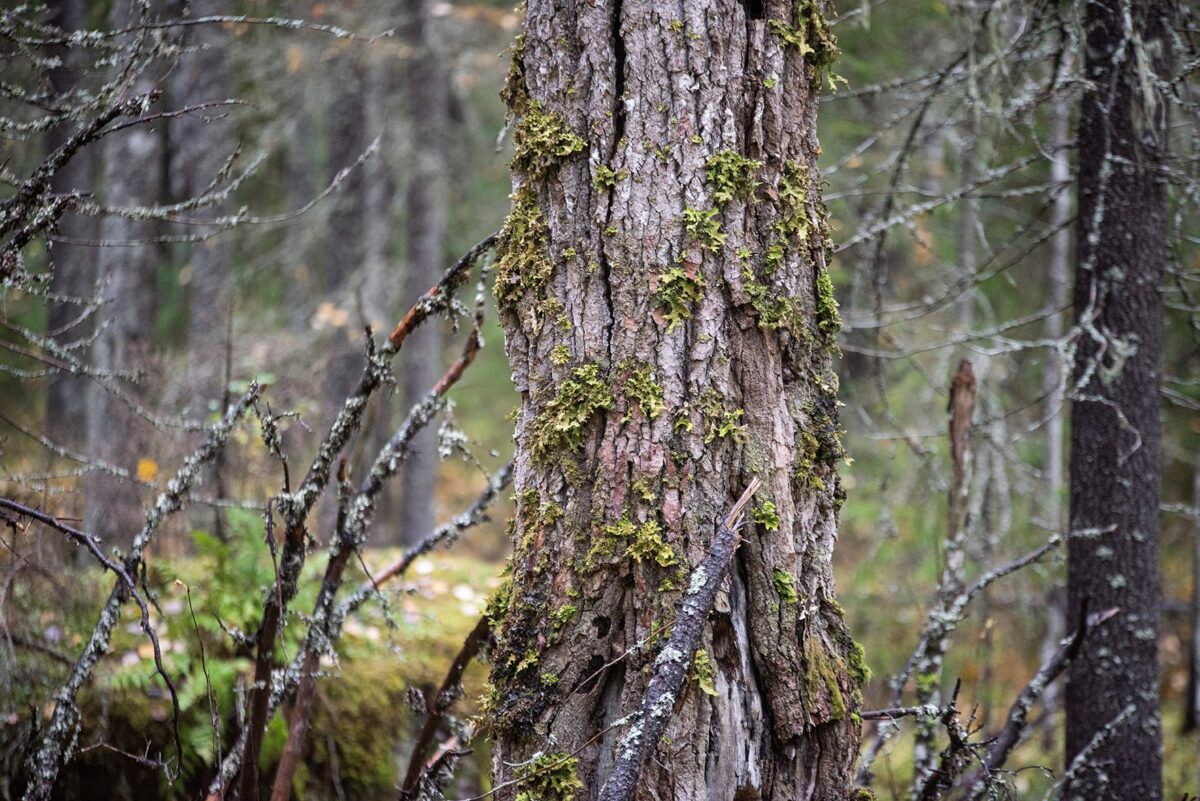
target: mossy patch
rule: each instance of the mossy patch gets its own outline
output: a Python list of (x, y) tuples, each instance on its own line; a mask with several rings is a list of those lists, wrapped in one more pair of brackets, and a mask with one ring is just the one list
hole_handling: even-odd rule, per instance
[(493, 291), (498, 304), (502, 309), (511, 307), (516, 300), (531, 292), (540, 297), (553, 272), (553, 266), (547, 254), (549, 231), (542, 211), (529, 187), (522, 187), (513, 195), (513, 206), (497, 239), (497, 254), (496, 277)]
[(579, 759), (564, 752), (539, 753), (529, 762), (518, 769), (517, 778), (519, 791), (515, 801), (573, 801), (584, 786), (578, 775)]
[(570, 377), (559, 385), (556, 395), (545, 406), (533, 421), (529, 442), (530, 453), (535, 463), (546, 464), (561, 450), (577, 451), (582, 445), (587, 424), (595, 413), (611, 408), (613, 401), (612, 391), (600, 376), (598, 364), (590, 363), (574, 369)]
[(827, 347), (832, 348), (842, 324), (838, 303), (835, 296), (831, 277), (827, 270), (822, 270), (817, 274), (816, 285), (816, 313), (817, 327), (820, 332)]
[(566, 158), (583, 151), (586, 146), (585, 140), (572, 130), (561, 115), (544, 109), (540, 102), (531, 100), (527, 104), (513, 135), (514, 150), (513, 169), (533, 179), (543, 179)]

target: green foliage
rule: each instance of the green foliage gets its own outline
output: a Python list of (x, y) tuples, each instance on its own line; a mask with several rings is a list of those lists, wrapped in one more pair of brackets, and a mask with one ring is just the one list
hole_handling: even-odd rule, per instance
[(678, 325), (692, 317), (694, 305), (703, 299), (704, 280), (697, 274), (690, 274), (681, 267), (673, 267), (658, 276), (658, 285), (654, 295), (654, 303), (663, 310), (665, 319), (668, 323), (668, 333), (673, 332)]
[(515, 801), (571, 801), (585, 788), (578, 775), (578, 758), (564, 752), (538, 753), (531, 761), (518, 769), (517, 775), (519, 791)]
[(707, 158), (705, 162), (706, 181), (713, 187), (713, 200), (721, 208), (735, 197), (750, 198), (758, 184), (755, 176), (758, 170), (763, 166), (762, 162), (744, 157), (731, 150), (723, 150)]
[(554, 398), (549, 401), (533, 421), (529, 444), (531, 456), (538, 464), (546, 464), (557, 453), (563, 450), (575, 451), (582, 447), (584, 433), (588, 422), (596, 412), (611, 408), (613, 401), (612, 391), (600, 377), (598, 364), (589, 363), (575, 369), (569, 378), (560, 385)]
[(714, 253), (718, 252), (723, 245), (727, 235), (721, 232), (717, 209), (704, 209), (684, 208), (683, 224), (685, 232), (704, 249)]

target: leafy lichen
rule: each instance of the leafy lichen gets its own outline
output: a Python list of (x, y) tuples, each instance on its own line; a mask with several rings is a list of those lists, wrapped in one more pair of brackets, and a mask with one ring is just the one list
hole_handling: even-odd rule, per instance
[(706, 209), (684, 208), (683, 223), (685, 233), (698, 243), (701, 248), (714, 253), (719, 252), (727, 236), (721, 231), (717, 209)]
[[(618, 366), (623, 376), (621, 391), (625, 397), (637, 404), (648, 418), (655, 418), (664, 411), (663, 390), (655, 380), (652, 368), (646, 363), (633, 360), (625, 360)], [(631, 414), (627, 413), (621, 422), (630, 422)]]
[(783, 603), (788, 604), (795, 604), (801, 599), (796, 587), (795, 580), (792, 574), (780, 568), (773, 569), (772, 577), (773, 583)]
[(535, 463), (546, 464), (560, 450), (576, 451), (582, 447), (585, 430), (588, 422), (596, 412), (610, 409), (614, 400), (611, 390), (600, 376), (598, 364), (590, 363), (574, 369), (570, 377), (560, 385), (556, 394), (545, 406), (533, 421), (529, 443), (530, 453)]
[(547, 253), (549, 233), (542, 211), (529, 187), (522, 187), (514, 194), (512, 209), (497, 239), (498, 256), (494, 294), (500, 308), (507, 308), (529, 291), (539, 295), (543, 291), (551, 276), (553, 267)]
[(821, 270), (818, 274), (816, 281), (816, 313), (817, 327), (823, 337), (827, 347), (833, 347), (836, 336), (842, 325), (838, 304), (835, 296), (831, 277), (827, 271)]
[(573, 801), (584, 786), (578, 775), (579, 759), (564, 752), (546, 753), (542, 752), (517, 770), (517, 779), (520, 790), (516, 796), (515, 801)]
[(754, 521), (768, 531), (779, 531), (780, 519), (774, 503), (769, 500), (765, 500), (754, 508), (752, 515)]
[(698, 687), (706, 694), (715, 698), (718, 694), (715, 685), (716, 674), (715, 667), (707, 651), (702, 648), (696, 651), (693, 660), (692, 668)]
[(605, 165), (596, 165), (592, 171), (592, 181), (594, 188), (598, 191), (602, 191), (605, 189), (615, 187), (617, 183), (628, 178), (630, 174), (627, 169), (615, 170)]
[(619, 553), (634, 560), (639, 564), (650, 561), (664, 568), (676, 566), (679, 558), (662, 537), (662, 530), (656, 519), (652, 519), (639, 525), (626, 514), (614, 523), (604, 525), (601, 529), (601, 534), (595, 538), (585, 560), (585, 570), (596, 570), (602, 563), (610, 560)]
[(658, 276), (657, 288), (654, 294), (654, 302), (663, 312), (664, 317), (668, 324), (668, 333), (672, 332), (681, 324), (693, 316), (693, 306), (701, 301), (703, 297), (704, 282), (700, 274), (691, 274), (683, 268), (677, 266), (669, 269)]
[(539, 101), (530, 100), (513, 134), (514, 152), (513, 169), (535, 179), (545, 178), (563, 159), (583, 151), (586, 145), (585, 141), (571, 129), (561, 115), (544, 109)]
[(720, 208), (736, 197), (749, 198), (757, 186), (756, 173), (763, 166), (762, 162), (745, 157), (731, 150), (723, 150), (708, 157), (705, 162), (705, 173), (707, 182), (712, 186), (714, 201)]

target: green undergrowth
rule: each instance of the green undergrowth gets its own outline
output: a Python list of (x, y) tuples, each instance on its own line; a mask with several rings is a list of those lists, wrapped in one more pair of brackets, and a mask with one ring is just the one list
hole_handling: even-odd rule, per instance
[[(403, 583), (398, 581), (383, 594), (387, 609), (372, 600), (348, 619), (335, 658), (325, 658), (305, 754), (296, 776), (293, 797), (303, 799), (334, 798), (340, 789), (355, 799), (392, 798), (403, 767), (399, 758), (423, 722), (404, 700), (411, 689), (427, 692), (437, 687), (482, 612), (486, 593), (499, 583), (496, 565), (460, 556), (436, 555), (418, 560)], [(194, 532), (191, 555), (149, 559), (148, 586), (158, 603), (152, 619), (162, 647), (163, 663), (178, 692), (184, 753), (180, 780), (171, 789), (161, 784), (155, 773), (101, 749), (81, 753), (63, 770), (62, 786), (105, 786), (109, 797), (143, 799), (201, 797), (221, 752), (228, 750), (238, 688), (252, 680), (252, 655), (224, 631), (253, 632), (274, 573), (258, 516), (233, 512), (230, 541), (223, 543), (205, 532)], [(154, 668), (152, 647), (139, 628), (135, 605), (124, 606), (107, 655), (78, 699), (83, 716), (82, 743), (99, 739), (129, 753), (151, 753), (174, 759), (170, 697)], [(89, 569), (69, 581), (69, 593), (91, 601), (89, 612), (73, 598), (57, 597), (36, 615), (44, 629), (61, 632), (65, 652), (76, 654), (95, 621), (96, 603), (111, 580)], [(65, 676), (63, 666), (23, 652), (19, 658), (39, 663), (46, 680), (3, 698), (0, 713), (19, 718), (44, 701)], [(324, 553), (314, 553), (306, 565), (292, 610), (310, 614), (324, 568)], [(276, 718), (266, 732), (261, 763), (264, 776), (272, 775), (286, 739), (284, 719)], [(476, 663), (463, 676), (467, 692), (454, 711), (459, 717), (476, 713), (473, 703), (484, 686), (486, 667)], [(279, 652), (294, 657), (306, 627), (299, 617), (291, 617)], [(486, 744), (462, 765), (466, 775), (487, 781)], [(397, 557), (398, 549), (370, 551), (363, 558), (376, 572)], [(357, 587), (365, 576), (358, 565), (347, 571), (345, 589)], [(210, 725), (214, 710), (225, 725), (218, 742)], [(8, 746), (21, 747), (12, 735), (21, 729), (7, 726), (2, 733)]]

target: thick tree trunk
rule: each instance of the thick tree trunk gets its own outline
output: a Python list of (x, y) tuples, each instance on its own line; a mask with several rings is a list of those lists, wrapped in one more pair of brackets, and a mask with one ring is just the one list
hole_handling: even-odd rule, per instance
[[(1160, 387), (1163, 325), (1160, 286), (1167, 250), (1166, 180), (1162, 170), (1166, 149), (1166, 99), (1154, 95), (1152, 77), (1138, 72), (1162, 67), (1143, 56), (1168, 52), (1169, 4), (1102, 1), (1086, 5), (1086, 89), (1079, 124), (1079, 204), (1074, 306), (1080, 333), (1074, 374), (1079, 385), (1072, 400), (1070, 483), (1071, 530), (1114, 527), (1112, 533), (1070, 541), (1068, 563), (1068, 619), (1076, 620), (1085, 601), (1094, 611), (1120, 607), (1120, 619), (1090, 635), (1082, 655), (1071, 665), (1065, 698), (1067, 716), (1066, 749), (1068, 762), (1086, 747), (1095, 751), (1065, 797), (1094, 800), (1161, 798), (1161, 731), (1157, 650), (1160, 599), (1158, 545), (1161, 468)], [(1134, 709), (1122, 723), (1117, 719), (1130, 705)]]
[(724, 514), (754, 475), (765, 482), (733, 567), (702, 639), (704, 651), (641, 778), (641, 799), (844, 799), (850, 794), (862, 663), (833, 595), (831, 563), (839, 501), (836, 377), (829, 366), (837, 315), (828, 274), (815, 128), (818, 82), (836, 52), (818, 5), (700, 0), (668, 8), (643, 0), (591, 3), (530, 0), (505, 96), (516, 119), (513, 209), (501, 237), (496, 293), (520, 404), (516, 436), (517, 513), (510, 581), (492, 607), (500, 631), (492, 672), (498, 798), (578, 779), (581, 798), (597, 798), (614, 762), (614, 746), (629, 724), (616, 721), (637, 710), (675, 609)]
[[(48, 329), (62, 344), (86, 339), (91, 329), (90, 321), (82, 319), (86, 301), (91, 298), (95, 279), (96, 248), (87, 244), (55, 242), (51, 253), (54, 269), (52, 288), (55, 298), (68, 298), (73, 300), (54, 300), (49, 304)], [(53, 442), (77, 452), (82, 451), (86, 442), (87, 424), (87, 385), (78, 378), (67, 374), (58, 374), (50, 378), (46, 403), (45, 433)], [(53, 176), (54, 193), (89, 192), (94, 190), (97, 162), (92, 149), (83, 149)], [(56, 94), (65, 93), (78, 86), (82, 78), (80, 61), (83, 56), (79, 48), (56, 48), (56, 55), (62, 59), (61, 66), (49, 73)], [(86, 29), (87, 4), (81, 0), (61, 0), (51, 4), (53, 12), (52, 22), (66, 32)], [(58, 235), (64, 238), (84, 242), (95, 240), (98, 227), (95, 218), (68, 213), (58, 223)], [(53, 127), (46, 137), (47, 152), (52, 152), (76, 131), (74, 126), (68, 124)]]
[[(111, 214), (100, 223), (101, 238), (108, 244), (99, 251), (98, 272), (104, 282), (104, 304), (99, 313), (101, 328), (94, 342), (94, 366), (101, 371), (140, 371), (138, 384), (120, 383), (127, 397), (118, 399), (97, 384), (91, 386), (88, 414), (88, 456), (127, 471), (131, 477), (153, 478), (151, 469), (139, 470), (139, 460), (151, 458), (151, 427), (134, 407), (147, 402), (154, 379), (153, 361), (157, 311), (156, 296), (157, 271), (162, 255), (160, 247), (153, 242), (160, 232), (157, 223)], [(132, 207), (155, 205), (163, 199), (163, 138), (160, 125), (137, 125), (106, 139), (103, 199), (107, 206)], [(88, 478), (85, 529), (101, 537), (106, 545), (127, 545), (141, 528), (143, 494), (132, 479), (123, 479), (95, 471)], [(138, 14), (131, 4), (116, 2), (110, 19), (113, 28), (126, 27)], [(143, 73), (128, 90), (129, 95), (149, 92), (155, 85), (152, 76)]]
[[(406, 86), (411, 131), (412, 155), (406, 200), (407, 270), (404, 283), (406, 298), (417, 298), (438, 280), (442, 271), (447, 220), (447, 175), (445, 150), (448, 136), (449, 94), (444, 59), (428, 0), (406, 0), (407, 38), (412, 48)], [(399, 527), (400, 539), (407, 544), (415, 543), (433, 528), (437, 471), (436, 432), (431, 426), (418, 437), (403, 475)], [(402, 379), (403, 405), (406, 410), (420, 401), (441, 375), (442, 332), (437, 325), (426, 325), (412, 335), (404, 363)]]

